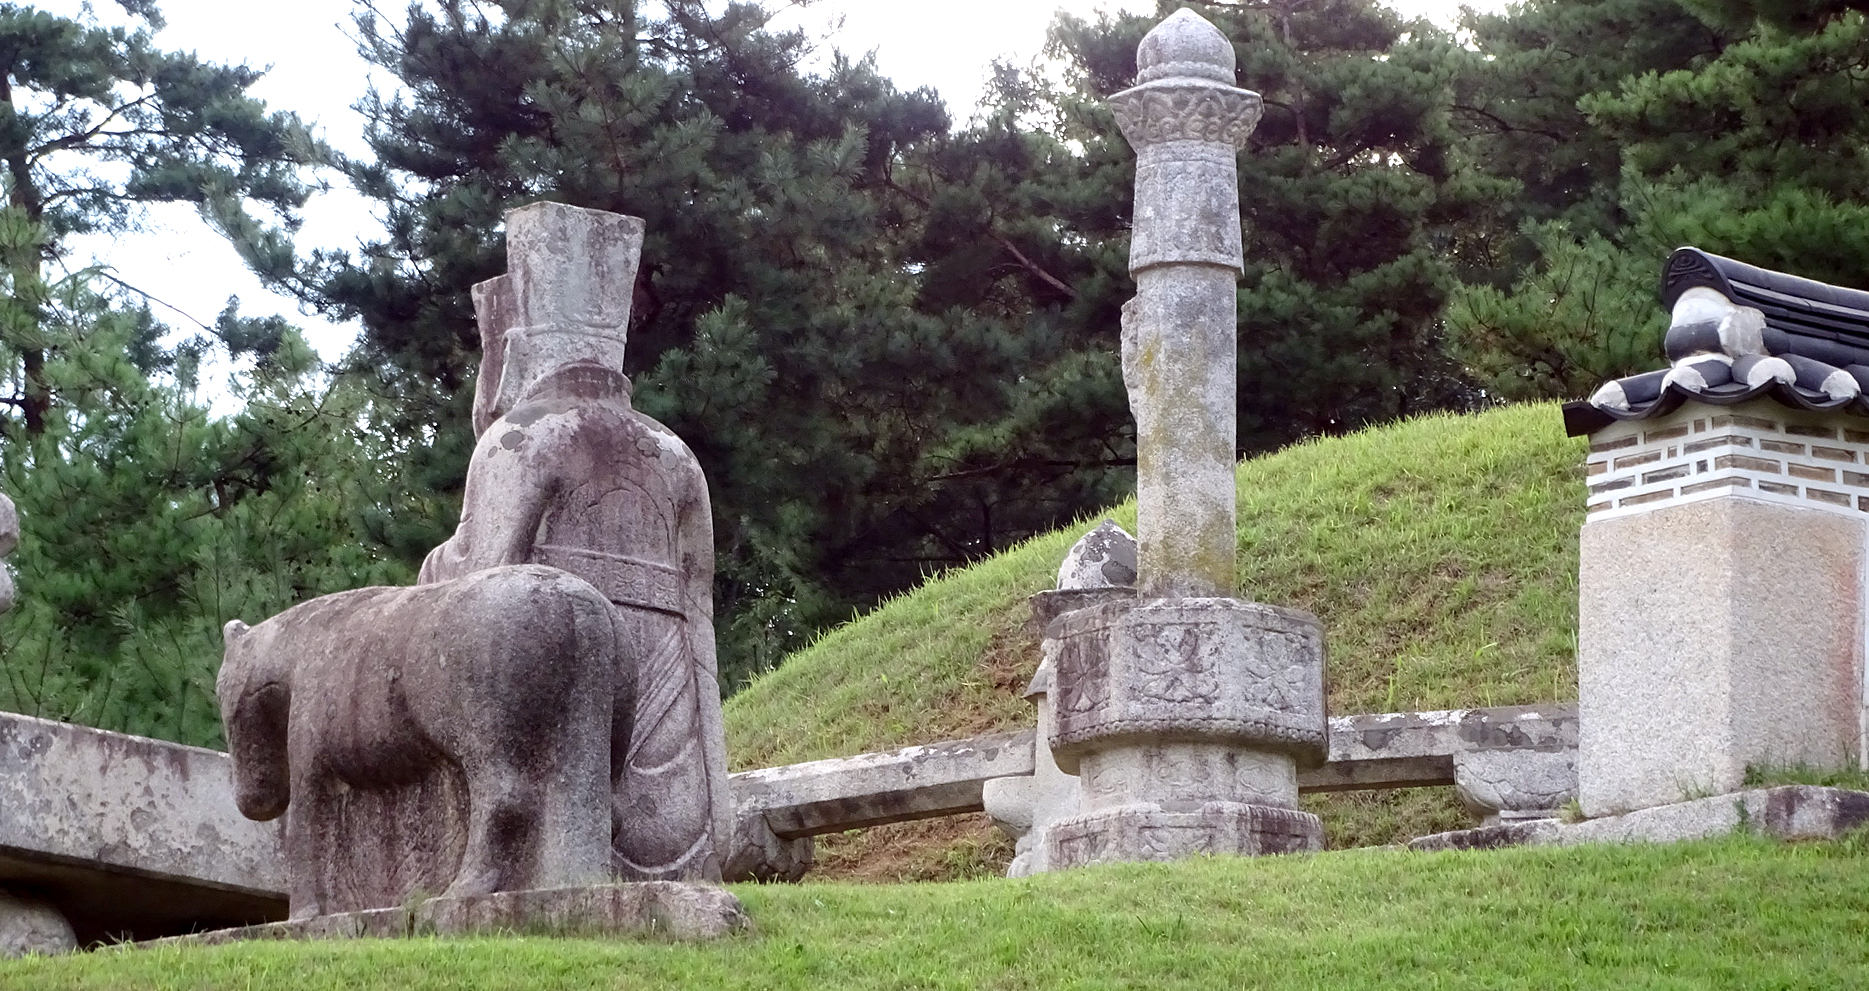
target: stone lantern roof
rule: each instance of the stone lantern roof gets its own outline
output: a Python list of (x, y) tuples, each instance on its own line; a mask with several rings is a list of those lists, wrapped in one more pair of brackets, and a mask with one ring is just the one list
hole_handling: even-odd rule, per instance
[(1734, 405), (1766, 397), (1794, 409), (1841, 412), (1869, 416), (1869, 293), (1761, 268), (1687, 246), (1676, 250), (1664, 266), (1660, 297), (1674, 316), (1663, 343), (1669, 367), (1604, 383), (1587, 401), (1564, 404), (1566, 429), (1572, 436), (1592, 433), (1618, 420), (1645, 420), (1668, 414), (1689, 400), (1716, 405)]

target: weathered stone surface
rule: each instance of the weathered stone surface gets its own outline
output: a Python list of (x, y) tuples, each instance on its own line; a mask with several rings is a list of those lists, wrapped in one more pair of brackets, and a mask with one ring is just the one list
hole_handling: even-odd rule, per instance
[(37, 893), (69, 919), (81, 945), (118, 938), (143, 938), (285, 918), (287, 910), (278, 825), (249, 821), (236, 812), (229, 758), (213, 751), (0, 712), (0, 886)]
[(78, 944), (72, 927), (59, 910), (44, 900), (0, 889), (0, 958), (14, 958), (30, 955), (56, 955), (72, 951)]
[(1291, 756), (1273, 751), (1242, 750), (1225, 744), (1163, 740), (1083, 754), (1079, 774), (1080, 788), (1087, 808), (1154, 804), (1177, 811), (1214, 801), (1285, 807), (1295, 806), (1298, 794), (1297, 776)]
[(1056, 589), (1063, 590), (1096, 589), (1133, 586), (1136, 578), (1136, 539), (1111, 520), (1105, 520), (1073, 545), (1059, 568)]
[(1837, 839), (1869, 823), (1869, 793), (1816, 786), (1792, 785), (1741, 791), (1718, 796), (1662, 805), (1575, 823), (1540, 820), (1502, 824), (1433, 835), (1412, 840), (1409, 848), (1426, 850), (1491, 848), (1512, 845), (1569, 845), (1612, 842), (1672, 842), (1713, 837), (1744, 829), (1786, 840)]
[[(15, 507), (4, 494), (0, 494), (0, 559), (6, 557), (17, 545), (19, 537), (19, 527)], [(0, 613), (11, 609), (15, 599), (15, 588), (9, 569), (0, 561)]]
[(801, 879), (815, 862), (815, 843), (811, 835), (787, 839), (775, 833), (763, 810), (736, 815), (734, 836), (723, 866), (724, 881), (733, 882), (749, 881), (766, 882), (794, 882)]
[[(1044, 633), (1041, 651), (1048, 651), (1041, 660), (1041, 669), (1049, 661), (1055, 664), (1057, 636), (1051, 625), (1056, 619), (1065, 614), (1105, 604), (1134, 602), (1136, 590), (1129, 586), (1109, 586), (1111, 587), (1048, 590), (1036, 593), (1028, 599), (1034, 622)], [(1034, 689), (1028, 688), (1028, 698)]]
[(1237, 329), (1235, 283), (1242, 264), (1236, 156), (1261, 113), (1259, 96), (1232, 86), (1233, 48), (1212, 25), (1185, 8), (1156, 25), (1138, 49), (1138, 85), (1110, 97), (1109, 104), (1137, 156), (1130, 267), (1138, 293), (1122, 310), (1123, 373), (1137, 427), (1138, 489), (1138, 588), (1144, 598), (1216, 597), (1234, 594), (1236, 573), (1235, 479)]
[(1129, 741), (1180, 740), (1238, 744), (1289, 753), (1308, 766), (1323, 763), (1327, 737), (1322, 678), (1325, 645), (1320, 625), (1307, 613), (1225, 598), (1114, 603), (1066, 614), (1053, 623), (1062, 644), (1056, 665), (1057, 723), (1049, 741), (1062, 769), (1075, 772), (1081, 755)]
[(1576, 749), (1517, 748), (1465, 751), (1456, 754), (1454, 760), (1457, 792), (1470, 813), (1483, 819), (1555, 815), (1560, 808), (1577, 796)]
[(1860, 758), (1864, 523), (1849, 516), (1729, 496), (1586, 523), (1581, 533), (1579, 642), (1580, 798), (1584, 813), (1592, 818), (1738, 789), (1748, 766), (1853, 766)]
[(750, 923), (738, 898), (723, 889), (709, 885), (666, 881), (613, 884), (432, 898), (415, 905), (344, 913), (163, 939), (142, 945), (213, 945), (260, 939), (397, 938), (434, 935), (451, 936), (511, 933), (563, 936), (657, 936), (691, 940), (719, 938), (746, 929)]
[(1317, 816), (1289, 809), (1213, 801), (1186, 812), (1132, 807), (1084, 814), (1055, 823), (1046, 835), (1050, 870), (1102, 863), (1170, 860), (1199, 855), (1260, 855), (1317, 851), (1323, 848), (1323, 829)]
[(992, 778), (1033, 773), (1032, 732), (1022, 731), (901, 749), (897, 751), (823, 760), (738, 774), (733, 779), (739, 815), (762, 812), (778, 837), (792, 838), (934, 816), (981, 811), (981, 787)]
[(437, 898), (419, 905), (413, 914), (416, 931), (449, 935), (518, 932), (563, 935), (655, 935), (684, 939), (714, 939), (743, 930), (750, 924), (740, 900), (724, 889), (706, 884), (660, 881), (536, 891), (510, 892), (459, 898)]
[(1048, 736), (1060, 769), (1079, 774), (1079, 814), (1051, 823), (1040, 860), (1048, 870), (1119, 860), (1156, 860), (1205, 853), (1261, 854), (1322, 848), (1322, 826), (1314, 816), (1296, 811), (1298, 762), (1321, 763), (1326, 751), (1322, 630), (1307, 614), (1229, 599), (1213, 598), (1111, 603), (1062, 615), (1052, 625), (1061, 645), (1055, 662), (1056, 722)]
[(1455, 762), (1458, 755), (1507, 748), (1575, 750), (1578, 719), (1574, 705), (1546, 705), (1358, 715), (1331, 718), (1329, 762), (1321, 767), (1300, 772), (1300, 791), (1305, 792), (1456, 784)]
[(1577, 738), (1577, 710), (1573, 704), (1540, 705), (1367, 714), (1333, 717), (1329, 720), (1331, 762), (1352, 762), (1434, 756), (1448, 756), (1464, 750), (1527, 747), (1575, 747)]
[(236, 804), (251, 819), (286, 816), (285, 845), (292, 916), (296, 918), (399, 904), (416, 891), (441, 891), (455, 896), (596, 882), (610, 877), (610, 787), (613, 698), (625, 696), (613, 610), (596, 588), (568, 573), (535, 565), (479, 571), (453, 581), (409, 588), (368, 588), (316, 598), (252, 627), (230, 622), (217, 690), (233, 759)]
[(1406, 844), (1408, 849), (1423, 852), (1495, 849), (1525, 845), (1537, 845), (1555, 836), (1562, 827), (1558, 820), (1550, 818), (1535, 819), (1493, 823), (1475, 828), (1439, 833), (1415, 838)]
[[(1063, 588), (1037, 593), (1029, 599), (1034, 622), (1047, 633), (1041, 643), (1041, 661), (1025, 692), (1037, 709), (1037, 729), (1033, 744), (1034, 769), (1031, 776), (1001, 778), (985, 783), (982, 803), (999, 828), (1015, 840), (1015, 855), (1008, 869), (1008, 876), (1024, 876), (1047, 871), (1048, 848), (1043, 838), (1052, 823), (1080, 812), (1080, 790), (1077, 775), (1064, 772), (1053, 757), (1049, 741), (1055, 725), (1055, 664), (1061, 644), (1049, 627), (1062, 614), (1097, 605), (1134, 602), (1135, 589), (1125, 584), (1102, 587)], [(1133, 581), (1133, 538), (1107, 522), (1078, 543), (1072, 553), (1102, 532), (1110, 538), (1112, 556), (1127, 562), (1129, 575)], [(1067, 581), (1067, 572), (1075, 570), (1068, 565), (1060, 570), (1060, 583)]]
[(423, 563), (422, 582), (439, 581), (497, 565), (533, 563), (561, 568), (595, 585), (615, 607), (625, 648), (621, 655), (638, 687), (632, 711), (618, 710), (615, 725), (636, 730), (616, 743), (623, 756), (613, 770), (614, 858), (617, 874), (627, 879), (719, 880), (734, 827), (718, 689), (712, 616), (713, 537), (706, 481), (692, 452), (665, 427), (633, 409), (622, 359), (643, 229), (639, 219), (542, 202), (510, 212), (507, 219), (509, 274), (479, 292), (483, 339), (505, 341), (498, 368), (484, 368), (477, 393), (477, 412), (490, 417), (471, 460), (459, 529)]
[(1784, 839), (1834, 839), (1869, 822), (1869, 793), (1805, 785), (1791, 785), (1740, 792), (1660, 806), (1564, 826), (1549, 842), (1567, 845), (1594, 842), (1668, 842), (1720, 835), (1742, 828)]
[(505, 359), (507, 329), (517, 322), (516, 305), (509, 276), (501, 275), (474, 285), (471, 292), (481, 343), (481, 361), (477, 377), (472, 414), (472, 424), (475, 436), (479, 438), (493, 422), (507, 411), (498, 404), (500, 385)]

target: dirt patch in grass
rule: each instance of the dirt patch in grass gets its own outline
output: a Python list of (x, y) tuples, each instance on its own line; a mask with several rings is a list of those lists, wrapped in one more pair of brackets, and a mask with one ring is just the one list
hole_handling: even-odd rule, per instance
[(1003, 876), (1013, 854), (1013, 842), (997, 829), (983, 812), (937, 819), (901, 823), (817, 837), (816, 863), (810, 874), (811, 880), (869, 883), (885, 883), (947, 881)]

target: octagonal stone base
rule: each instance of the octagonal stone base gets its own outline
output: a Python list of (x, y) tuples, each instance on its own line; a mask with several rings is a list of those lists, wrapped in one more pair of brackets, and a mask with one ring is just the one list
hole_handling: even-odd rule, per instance
[(1055, 823), (1047, 835), (1048, 859), (1052, 869), (1121, 862), (1174, 860), (1197, 855), (1233, 855), (1250, 856), (1317, 851), (1323, 849), (1324, 837), (1321, 821), (1314, 815), (1289, 809), (1229, 802), (1209, 802), (1191, 812), (1170, 812), (1155, 808), (1128, 806), (1089, 813)]
[(1075, 774), (1081, 756), (1113, 748), (1171, 740), (1223, 744), (1292, 754), (1300, 766), (1314, 766), (1324, 761), (1327, 735), (1323, 689), (1324, 635), (1316, 618), (1303, 612), (1228, 598), (1182, 598), (1108, 603), (1065, 614), (1052, 623), (1051, 635), (1061, 641), (1055, 673), (1056, 718), (1049, 739), (1062, 769)]
[(1288, 753), (1243, 749), (1236, 745), (1196, 742), (1160, 741), (1117, 747), (1081, 756), (1079, 764), (1084, 811), (1133, 806), (1153, 807), (1178, 812), (1193, 811), (1209, 803), (1296, 808), (1298, 800), (1297, 771), (1294, 758)]

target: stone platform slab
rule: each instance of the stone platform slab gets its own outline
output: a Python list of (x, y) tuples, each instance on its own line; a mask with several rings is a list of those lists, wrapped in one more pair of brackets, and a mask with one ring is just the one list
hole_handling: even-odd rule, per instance
[(280, 824), (251, 822), (236, 812), (227, 755), (218, 752), (14, 714), (0, 714), (0, 887), (50, 904), (70, 920), (78, 943), (147, 938), (190, 932), (206, 926), (235, 926), (286, 917), (285, 875), (278, 851)]
[(1869, 793), (1810, 785), (1789, 785), (1743, 791), (1667, 805), (1575, 823), (1563, 823), (1553, 819), (1516, 822), (1418, 837), (1407, 845), (1410, 849), (1427, 851), (1494, 848), (1517, 845), (1568, 845), (1616, 842), (1674, 842), (1718, 836), (1745, 829), (1786, 840), (1834, 839), (1869, 824)]
[(715, 939), (748, 929), (750, 923), (739, 900), (725, 889), (710, 885), (659, 881), (433, 898), (409, 908), (399, 907), (335, 914), (167, 938), (138, 945), (178, 944), (209, 945), (251, 940), (280, 939), (290, 940), (512, 934), (590, 937), (645, 936), (687, 940)]

